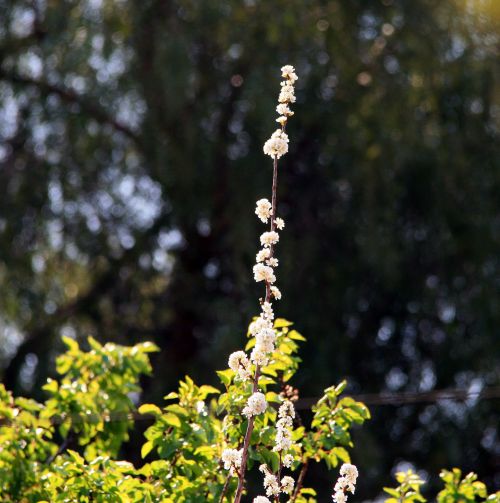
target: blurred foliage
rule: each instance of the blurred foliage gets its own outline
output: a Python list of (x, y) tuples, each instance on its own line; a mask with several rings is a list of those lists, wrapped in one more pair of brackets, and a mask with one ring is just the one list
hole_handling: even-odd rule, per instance
[[(281, 314), (296, 320), (310, 337), (299, 382), (307, 397), (346, 377), (352, 392), (417, 391), (454, 387), (476, 391), (499, 383), (500, 356), (499, 243), (500, 239), (499, 54), (500, 13), (497, 0), (353, 0), (220, 1), (0, 0), (0, 284), (0, 366), (7, 389), (42, 400), (40, 391), (61, 348), (60, 335), (126, 344), (149, 340), (158, 345), (155, 379), (142, 382), (147, 401), (155, 402), (187, 372), (199, 382), (214, 384), (210, 369), (224, 367), (226, 355), (237, 347), (236, 336), (256, 310), (257, 290), (250, 275), (259, 231), (252, 210), (255, 199), (269, 196), (270, 176), (261, 148), (273, 127), (280, 65), (295, 64), (299, 76), (295, 119), (290, 125), (291, 151), (279, 168), (279, 211), (288, 223), (280, 244)], [(471, 400), (375, 409), (370, 431), (359, 432), (361, 470), (367, 474), (358, 487), (360, 497), (389, 482), (388, 475), (403, 459), (435, 473), (442, 466), (457, 465), (498, 486), (500, 440), (498, 436), (499, 401)], [(137, 441), (129, 456), (138, 461)], [(324, 476), (311, 470), (311, 479)]]
[[(130, 391), (139, 391), (138, 382), (140, 374), (151, 372), (148, 353), (156, 350), (152, 344), (139, 344), (130, 348), (107, 344), (103, 346), (90, 338), (91, 351), (81, 351), (74, 340), (65, 339), (69, 351), (58, 358), (57, 368), (61, 381), (50, 380), (43, 388), (50, 395), (43, 405), (25, 398), (15, 398), (0, 384), (0, 500), (7, 502), (111, 501), (115, 502), (136, 501), (148, 501), (141, 492), (142, 498), (128, 499), (120, 496), (121, 491), (135, 495), (139, 488), (129, 476), (135, 470), (129, 462), (112, 462), (134, 423), (126, 418), (135, 408), (129, 397)], [(84, 448), (85, 460), (75, 449)]]
[(411, 470), (404, 472), (400, 472), (396, 473), (396, 479), (399, 484), (397, 488), (384, 488), (384, 491), (392, 497), (385, 500), (386, 503), (407, 503), (424, 502), (427, 500), (421, 495), (420, 486), (425, 483), (421, 478)]
[[(488, 495), (485, 484), (477, 480), (477, 475), (471, 472), (462, 479), (462, 472), (455, 467), (452, 471), (442, 470), (440, 476), (444, 483), (445, 487), (438, 493), (436, 502), (441, 503), (473, 503), (478, 501), (482, 501), (496, 503), (500, 502), (500, 491), (494, 494)], [(399, 485), (396, 489), (388, 488), (383, 489), (392, 497), (386, 499), (384, 503), (403, 503), (426, 502), (427, 500), (420, 494), (420, 486), (426, 483), (420, 477), (411, 470), (404, 472), (399, 472), (395, 475)]]

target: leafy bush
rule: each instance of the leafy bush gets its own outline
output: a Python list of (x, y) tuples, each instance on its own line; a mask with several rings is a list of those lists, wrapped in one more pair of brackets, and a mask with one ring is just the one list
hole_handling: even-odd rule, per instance
[[(129, 347), (107, 344), (103, 346), (89, 338), (90, 351), (84, 352), (73, 339), (64, 339), (69, 350), (57, 359), (58, 380), (50, 380), (44, 388), (50, 397), (42, 404), (23, 398), (15, 398), (0, 385), (0, 500), (7, 503), (14, 502), (189, 502), (219, 501), (223, 492), (229, 502), (236, 490), (237, 478), (229, 476), (222, 466), (221, 456), (225, 447), (239, 446), (248, 422), (240, 413), (252, 391), (251, 385), (238, 380), (231, 368), (217, 372), (223, 388), (195, 384), (188, 376), (181, 382), (177, 391), (167, 395), (164, 408), (146, 403), (139, 408), (140, 413), (154, 417), (154, 422), (146, 432), (141, 454), (148, 462), (139, 468), (117, 458), (121, 444), (127, 440), (135, 409), (129, 393), (141, 391), (138, 383), (140, 375), (151, 373), (148, 353), (157, 349), (148, 343)], [(349, 451), (353, 446), (350, 432), (354, 424), (362, 424), (369, 416), (368, 409), (361, 403), (341, 395), (345, 387), (345, 382), (328, 389), (314, 407), (311, 425), (301, 424), (298, 417), (292, 433), (294, 461), (290, 472), (300, 473), (309, 463), (324, 461), (330, 469), (350, 460)], [(305, 340), (287, 321), (279, 319), (274, 323), (278, 334), (276, 352), (262, 371), (261, 384), (270, 407), (256, 419), (250, 448), (249, 467), (264, 463), (275, 471), (279, 465), (279, 454), (273, 450), (276, 428), (277, 407), (283, 397), (292, 393), (289, 384), (299, 367), (298, 345)], [(485, 486), (472, 473), (462, 479), (460, 470), (455, 469), (441, 474), (445, 487), (436, 498), (439, 503), (489, 501), (500, 501), (500, 493), (488, 497)], [(398, 488), (384, 490), (389, 494), (388, 503), (426, 501), (419, 492), (423, 482), (414, 472), (397, 473)], [(290, 499), (297, 502), (316, 502), (314, 489), (300, 486)], [(252, 347), (255, 339), (250, 336), (247, 347)]]
[[(146, 432), (142, 455), (153, 460), (138, 469), (128, 462), (115, 459), (133, 424), (131, 413), (135, 410), (129, 393), (141, 391), (138, 385), (139, 375), (151, 373), (148, 353), (157, 349), (149, 343), (128, 347), (107, 344), (103, 346), (89, 338), (90, 351), (83, 352), (74, 340), (64, 338), (69, 350), (57, 359), (57, 370), (61, 377), (59, 381), (51, 380), (43, 387), (50, 396), (43, 405), (20, 397), (15, 399), (1, 385), (0, 390), (0, 411), (2, 419), (0, 430), (0, 497), (5, 502), (23, 501), (30, 502), (50, 501), (185, 502), (218, 501), (223, 493), (229, 497), (234, 494), (236, 480), (221, 468), (221, 454), (225, 447), (239, 444), (247, 424), (240, 411), (252, 392), (251, 385), (237, 380), (233, 371), (229, 369), (217, 372), (223, 386), (222, 391), (207, 385), (197, 386), (188, 376), (180, 383), (178, 391), (168, 394), (163, 409), (151, 404), (143, 404), (138, 412), (154, 416), (154, 423)], [(350, 431), (353, 424), (362, 424), (370, 415), (363, 403), (340, 397), (346, 382), (327, 390), (314, 408), (314, 417), (309, 428), (298, 424), (293, 431), (295, 461), (292, 468), (295, 472), (313, 461), (325, 461), (329, 467), (336, 467), (340, 461), (349, 462), (348, 449), (353, 446)], [(278, 335), (275, 357), (262, 370), (261, 384), (268, 403), (278, 405), (299, 365), (298, 343), (305, 340), (287, 321), (277, 319), (275, 325)], [(279, 464), (279, 454), (273, 451), (277, 410), (270, 406), (255, 422), (251, 443), (250, 466), (263, 462), (276, 469)], [(312, 501), (314, 490), (301, 487), (294, 501)], [(251, 336), (248, 348), (256, 341)], [(67, 448), (70, 442), (76, 445), (74, 449)]]

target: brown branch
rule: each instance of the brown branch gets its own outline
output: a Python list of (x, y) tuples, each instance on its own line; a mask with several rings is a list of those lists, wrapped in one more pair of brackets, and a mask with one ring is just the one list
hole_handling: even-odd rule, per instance
[[(278, 483), (280, 486), (281, 488), (281, 474), (283, 465), (282, 462), (282, 451), (280, 451), (279, 454), (279, 466), (277, 476)], [(280, 494), (276, 495), (276, 501), (279, 501), (279, 495)]]
[(298, 496), (303, 485), (305, 476), (307, 471), (309, 462), (309, 458), (307, 459), (306, 459), (302, 466), (293, 495), (289, 502), (293, 503), (295, 501)]
[(70, 430), (66, 436), (56, 452), (46, 460), (45, 464), (48, 465), (52, 464), (53, 461), (60, 455), (65, 452), (71, 442), (73, 442), (74, 438), (74, 434), (73, 430)]
[(229, 486), (230, 480), (232, 478), (232, 474), (228, 474), (219, 499), (219, 503), (223, 503), (225, 495)]
[(107, 124), (113, 127), (117, 131), (123, 134), (130, 139), (142, 150), (142, 141), (138, 134), (136, 133), (125, 124), (113, 117), (103, 108), (96, 104), (96, 102), (91, 102), (90, 99), (83, 96), (66, 87), (50, 83), (44, 80), (39, 80), (12, 72), (0, 69), (0, 80), (4, 80), (16, 84), (35, 87), (44, 95), (57, 95), (65, 102), (78, 105), (81, 111), (90, 116), (102, 124)]

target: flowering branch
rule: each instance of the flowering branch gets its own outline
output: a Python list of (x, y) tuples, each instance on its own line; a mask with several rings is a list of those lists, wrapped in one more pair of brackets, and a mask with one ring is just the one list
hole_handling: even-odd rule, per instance
[[(284, 229), (284, 221), (277, 217), (277, 191), (278, 159), (288, 151), (288, 137), (285, 131), (287, 120), (293, 114), (288, 105), (295, 102), (294, 84), (297, 79), (294, 68), (288, 64), (281, 69), (283, 78), (277, 109), (279, 116), (277, 120), (281, 127), (274, 132), (264, 145), (264, 153), (273, 159), (273, 173), (271, 202), (264, 198), (257, 201), (256, 214), (263, 223), (270, 221), (270, 230), (260, 236), (261, 249), (256, 256), (256, 264), (253, 269), (255, 282), (265, 282), (265, 297), (261, 302), (261, 313), (258, 319), (251, 324), (250, 331), (255, 336), (256, 342), (249, 359), (244, 351), (238, 351), (230, 355), (228, 365), (242, 382), (252, 378), (252, 393), (241, 413), (248, 418), (247, 426), (241, 450), (226, 449), (222, 455), (228, 460), (225, 468), (230, 470), (230, 474), (238, 474), (238, 483), (234, 503), (240, 503), (245, 483), (245, 475), (251, 437), (254, 427), (256, 416), (265, 412), (267, 404), (264, 394), (259, 391), (259, 380), (261, 373), (261, 367), (269, 362), (269, 357), (275, 349), (276, 333), (273, 327), (274, 314), (271, 301), (281, 299), (281, 291), (274, 285), (276, 278), (274, 270), (278, 265), (278, 261), (274, 256), (274, 247), (279, 240), (278, 231)], [(277, 478), (278, 492), (286, 492), (279, 484), (279, 478)], [(290, 487), (290, 482), (285, 480), (286, 490)], [(252, 364), (256, 366), (252, 377), (251, 369)]]
[(340, 472), (340, 476), (337, 481), (334, 487), (334, 493), (332, 496), (334, 503), (347, 503), (347, 493), (350, 492), (354, 494), (355, 490), (355, 486), (358, 475), (357, 467), (351, 464), (345, 463), (341, 467)]

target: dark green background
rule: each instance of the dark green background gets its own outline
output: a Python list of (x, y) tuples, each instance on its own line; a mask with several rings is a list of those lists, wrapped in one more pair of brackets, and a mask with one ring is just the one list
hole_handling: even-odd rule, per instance
[[(54, 357), (62, 350), (60, 334), (131, 344), (151, 339), (163, 349), (154, 359), (155, 376), (145, 382), (145, 400), (158, 402), (186, 372), (199, 381), (214, 382), (213, 370), (225, 366), (228, 353), (242, 347), (247, 324), (257, 311), (261, 289), (253, 283), (251, 270), (262, 226), (253, 214), (255, 199), (270, 197), (271, 163), (262, 153), (262, 145), (273, 131), (281, 65), (293, 63), (299, 75), (295, 115), (289, 124), (290, 152), (280, 163), (279, 210), (287, 224), (279, 245), (278, 284), (284, 294), (277, 313), (293, 321), (308, 340), (303, 352), (304, 364), (296, 382), (303, 397), (317, 396), (324, 387), (347, 377), (351, 394), (454, 388), (476, 390), (499, 385), (500, 351), (499, 248), (500, 244), (499, 53), (500, 6), (497, 1), (410, 0), (354, 1), (285, 0), (206, 1), (18, 1), (0, 1), (0, 372), (6, 385), (17, 393), (39, 396), (39, 386), (54, 369)], [(372, 407), (373, 420), (357, 433), (353, 460), (361, 468), (358, 501), (375, 497), (395, 466), (406, 460), (436, 476), (438, 468), (455, 466), (476, 470), (492, 489), (500, 487), (499, 399)], [(336, 476), (321, 469), (311, 472), (309, 482), (321, 487), (324, 502)], [(134, 441), (123, 455), (139, 460)]]

